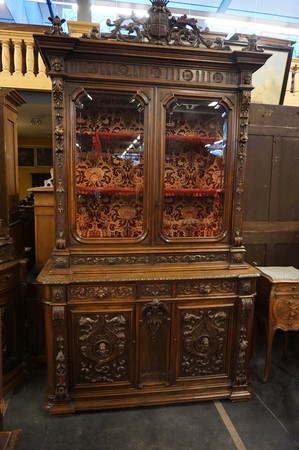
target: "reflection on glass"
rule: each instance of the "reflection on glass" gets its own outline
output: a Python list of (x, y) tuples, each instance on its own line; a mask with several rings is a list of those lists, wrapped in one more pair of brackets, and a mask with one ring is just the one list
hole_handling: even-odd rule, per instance
[(143, 190), (144, 186), (143, 131), (143, 111), (140, 105), (129, 94), (89, 92), (81, 97), (76, 103), (76, 159), (75, 163), (77, 204), (76, 209), (76, 230), (79, 237), (86, 238), (139, 238), (143, 233)]
[(164, 172), (164, 202), (162, 222), (163, 235), (169, 238), (206, 238), (218, 236), (223, 230), (224, 190), (224, 180), (226, 153), (227, 127), (227, 114), (222, 106), (216, 101), (179, 99), (175, 105), (171, 105), (167, 110), (166, 119), (165, 163)]

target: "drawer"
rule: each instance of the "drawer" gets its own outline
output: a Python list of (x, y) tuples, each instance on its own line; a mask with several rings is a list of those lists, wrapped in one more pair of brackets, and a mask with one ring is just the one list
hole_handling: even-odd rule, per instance
[(280, 292), (284, 293), (291, 292), (289, 293), (298, 292), (299, 294), (299, 282), (295, 282), (297, 283), (278, 283), (275, 287), (275, 292)]
[(161, 297), (170, 298), (172, 295), (172, 284), (170, 283), (154, 282), (152, 283), (144, 283), (138, 284), (138, 288), (139, 298), (148, 298)]
[(14, 266), (14, 268), (9, 268), (1, 272), (0, 273), (0, 291), (3, 291), (11, 288), (16, 285), (17, 281), (17, 270)]
[(109, 284), (101, 284), (97, 285), (77, 285), (68, 287), (69, 292), (69, 296), (70, 300), (88, 300), (125, 299), (134, 299), (136, 295), (135, 294), (135, 285)]
[(177, 297), (192, 296), (198, 297), (200, 295), (214, 295), (221, 294), (219, 295), (228, 294), (235, 294), (237, 290), (237, 284), (236, 280), (232, 279), (229, 280), (225, 279), (219, 279), (213, 280), (209, 279), (203, 279), (199, 280), (191, 280), (179, 282), (177, 284)]
[(286, 294), (288, 295), (279, 295), (275, 296), (272, 308), (273, 308), (273, 315), (279, 325), (283, 324), (287, 325), (289, 329), (299, 329), (299, 295), (292, 295)]

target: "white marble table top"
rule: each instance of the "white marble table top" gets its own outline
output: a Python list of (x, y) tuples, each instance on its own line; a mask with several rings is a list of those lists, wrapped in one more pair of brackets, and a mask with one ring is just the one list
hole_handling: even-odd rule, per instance
[(275, 283), (276, 282), (299, 282), (299, 270), (292, 266), (272, 266), (264, 267), (258, 266), (257, 268), (261, 273), (261, 274), (265, 276), (271, 281)]

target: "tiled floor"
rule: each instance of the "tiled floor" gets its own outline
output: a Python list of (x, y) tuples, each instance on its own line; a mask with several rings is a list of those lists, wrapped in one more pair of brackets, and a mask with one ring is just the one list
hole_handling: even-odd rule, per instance
[(265, 346), (261, 335), (252, 362), (251, 379), (255, 387), (255, 392), (252, 399), (246, 402), (234, 403), (228, 400), (217, 402), (208, 401), (189, 404), (110, 411), (89, 412), (60, 417), (48, 415), (41, 406), (46, 384), (44, 367), (35, 368), (30, 379), (11, 396), (4, 418), (4, 429), (22, 428), (22, 433), (17, 450), (115, 450), (199, 450), (203, 449), (220, 450), (299, 450), (299, 352), (291, 338), (288, 360), (284, 360), (282, 354), (282, 332), (278, 331), (274, 337), (273, 354), (268, 383), (262, 383)]

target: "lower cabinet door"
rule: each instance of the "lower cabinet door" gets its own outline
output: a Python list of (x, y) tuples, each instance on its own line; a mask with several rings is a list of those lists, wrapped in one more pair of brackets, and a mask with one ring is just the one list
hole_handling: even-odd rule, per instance
[(177, 305), (176, 310), (177, 336), (176, 378), (177, 382), (181, 381), (194, 380), (198, 383), (198, 378), (216, 377), (228, 378), (231, 371), (231, 353), (233, 348), (232, 341), (233, 310), (234, 306), (233, 301), (225, 305), (206, 305), (200, 306), (191, 304)]
[(120, 387), (134, 385), (135, 374), (134, 365), (135, 346), (134, 329), (135, 316), (134, 307), (114, 307), (101, 305), (101, 307), (86, 309), (73, 307), (71, 310), (71, 328), (70, 351), (72, 354), (72, 371), (71, 375), (73, 388), (85, 388), (89, 385), (94, 387), (109, 388), (113, 385), (113, 389)]

